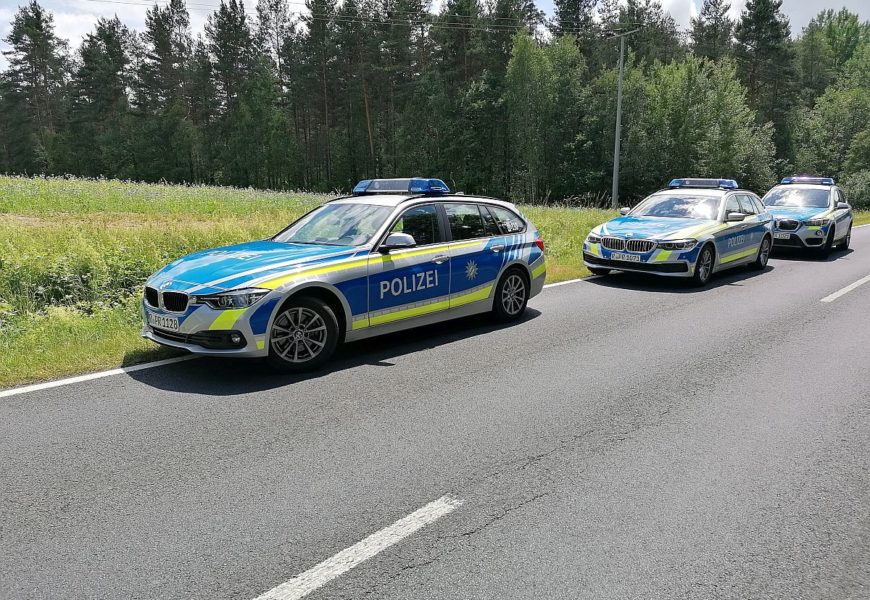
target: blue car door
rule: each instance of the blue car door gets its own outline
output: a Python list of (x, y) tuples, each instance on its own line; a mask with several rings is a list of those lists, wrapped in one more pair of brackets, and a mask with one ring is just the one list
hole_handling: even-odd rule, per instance
[(507, 236), (502, 235), (494, 219), (485, 206), (475, 203), (444, 202), (443, 206), (446, 213), (452, 240), (450, 245), (451, 283), (450, 305), (453, 309), (473, 302), (484, 301), (490, 297), (504, 261), (507, 248)]
[(397, 218), (389, 233), (400, 232), (413, 236), (417, 246), (408, 249), (394, 250), (386, 254), (376, 252), (371, 255), (368, 265), (369, 293), (369, 313), (368, 326), (383, 325), (447, 310), (449, 306), (450, 275), (449, 245), (443, 230), (437, 207), (433, 203), (409, 207)]

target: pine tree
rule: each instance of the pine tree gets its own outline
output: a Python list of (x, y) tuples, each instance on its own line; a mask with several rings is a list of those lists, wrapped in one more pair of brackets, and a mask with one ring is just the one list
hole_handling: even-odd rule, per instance
[(590, 30), (593, 24), (593, 12), (598, 0), (554, 0), (554, 18), (550, 28), (555, 36), (571, 35), (579, 36)]
[(90, 176), (122, 176), (130, 166), (124, 136), (124, 128), (129, 106), (127, 91), (131, 83), (130, 62), (130, 31), (116, 18), (109, 20), (100, 18), (94, 32), (86, 35), (79, 52), (79, 65), (71, 84), (71, 102), (69, 127), (66, 136), (67, 163), (69, 171)]
[(790, 44), (790, 28), (788, 20), (780, 11), (782, 0), (748, 0), (740, 20), (735, 29), (736, 46), (735, 51), (739, 76), (747, 88), (750, 105), (756, 109), (762, 122), (772, 122), (775, 129), (775, 140), (778, 158), (786, 158), (791, 150), (791, 134), (788, 121), (789, 112), (795, 104), (794, 89), (795, 74), (792, 48)]
[(7, 161), (12, 170), (25, 173), (50, 172), (55, 169), (53, 153), (57, 130), (63, 122), (63, 94), (68, 78), (67, 44), (56, 36), (52, 16), (34, 0), (20, 8), (13, 19), (11, 30), (5, 41), (12, 49), (2, 52), (10, 64), (1, 81), (3, 103), (0, 107), (0, 117), (4, 122), (2, 128), (8, 139)]
[(693, 52), (697, 56), (710, 59), (716, 61), (727, 55), (731, 51), (734, 22), (729, 18), (728, 13), (731, 7), (730, 3), (726, 0), (705, 0), (699, 16), (691, 20), (691, 35)]

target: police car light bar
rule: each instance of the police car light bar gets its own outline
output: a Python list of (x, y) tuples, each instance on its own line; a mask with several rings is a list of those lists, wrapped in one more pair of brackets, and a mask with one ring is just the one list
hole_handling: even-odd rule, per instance
[(795, 176), (790, 177), (786, 177), (781, 180), (781, 184), (806, 184), (829, 185), (835, 185), (833, 178), (827, 177), (796, 176)]
[(671, 188), (710, 188), (715, 189), (719, 188), (726, 189), (736, 189), (739, 187), (737, 182), (732, 179), (693, 178), (677, 178), (671, 180), (668, 187)]
[(373, 179), (360, 181), (353, 189), (353, 195), (376, 194), (415, 194), (438, 195), (450, 193), (448, 186), (441, 179), (419, 178), (399, 178), (395, 179)]

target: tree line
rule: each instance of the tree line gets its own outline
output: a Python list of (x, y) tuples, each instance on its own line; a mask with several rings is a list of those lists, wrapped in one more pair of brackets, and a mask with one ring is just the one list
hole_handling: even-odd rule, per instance
[(364, 177), (439, 176), (457, 189), (532, 202), (607, 200), (611, 181), (619, 43), (615, 34), (628, 32), (624, 87), (621, 195), (638, 198), (674, 176), (732, 177), (748, 188), (763, 191), (782, 175), (800, 172), (832, 175), (843, 181), (855, 200), (870, 202), (870, 24), (847, 10), (820, 12), (795, 38), (778, 0), (749, 0), (739, 19), (731, 20), (727, 0), (707, 0), (687, 31), (682, 32), (657, 0), (557, 0), (550, 20), (529, 0), (447, 0), (435, 15), (425, 0), (305, 0), (306, 11), (292, 11), (289, 0), (259, 0), (251, 10), (240, 0), (222, 0), (209, 15), (203, 33), (192, 35), (189, 12), (211, 5), (170, 0), (149, 7), (143, 32), (132, 31), (116, 17), (99, 19), (74, 53), (56, 31), (51, 13), (34, 0), (18, 9), (6, 40), (8, 68), (0, 75), (0, 173), (49, 174), (324, 191), (345, 190)]

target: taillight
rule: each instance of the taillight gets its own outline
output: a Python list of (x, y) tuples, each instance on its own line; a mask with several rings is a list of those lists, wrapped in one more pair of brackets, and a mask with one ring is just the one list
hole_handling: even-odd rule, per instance
[(545, 245), (543, 240), (541, 237), (539, 232), (535, 232), (535, 243), (539, 249), (543, 252), (545, 251)]

